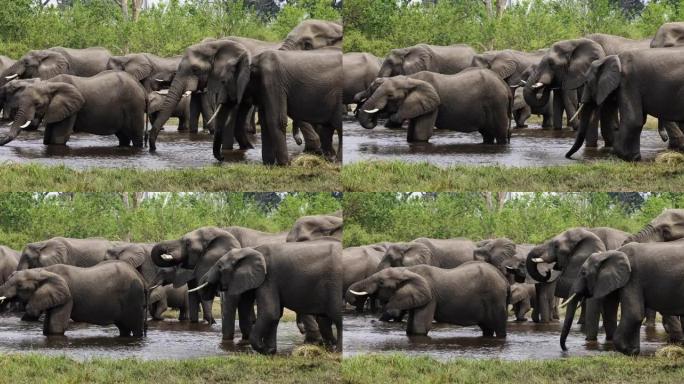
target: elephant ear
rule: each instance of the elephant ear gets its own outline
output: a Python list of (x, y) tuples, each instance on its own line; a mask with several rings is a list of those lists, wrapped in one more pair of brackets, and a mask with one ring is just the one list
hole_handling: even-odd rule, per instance
[(432, 292), (426, 279), (414, 272), (404, 269), (401, 274), (401, 282), (398, 284), (398, 288), (387, 303), (386, 310), (407, 310), (424, 306), (430, 302), (433, 298)]
[(473, 253), (474, 256), (474, 260), (480, 261), (489, 262), (491, 258), (491, 255), (487, 246), (494, 240), (488, 239), (487, 240), (483, 240), (475, 244), (476, 247)]
[[(69, 261), (67, 259), (68, 250), (66, 241), (62, 238), (56, 238), (44, 242), (38, 243), (38, 247), (35, 247), (39, 249), (39, 265), (44, 267), (56, 264), (69, 264)], [(44, 254), (45, 249), (49, 247), (54, 248), (54, 254), (48, 255)]]
[(176, 268), (174, 279), (172, 283), (174, 288), (179, 288), (186, 284), (195, 277), (194, 270), (183, 268)]
[(69, 69), (69, 64), (67, 59), (61, 54), (57, 52), (46, 51), (41, 57), (41, 61), (38, 67), (38, 71), (40, 79), (47, 80), (60, 74), (68, 73)]
[(71, 294), (68, 286), (65, 280), (60, 276), (54, 273), (43, 270), (39, 270), (37, 278), (39, 285), (27, 302), (26, 309), (27, 313), (37, 315), (46, 310), (64, 304), (71, 299)]
[(408, 75), (423, 71), (429, 70), (430, 66), (431, 58), (431, 51), (425, 44), (421, 44), (409, 51), (404, 57), (403, 66), (405, 75)]
[(144, 251), (143, 247), (139, 246), (135, 246), (133, 247), (129, 247), (124, 250), (120, 255), (119, 260), (124, 261), (128, 263), (137, 269), (140, 268), (147, 258), (146, 252)]
[(432, 260), (430, 248), (426, 245), (415, 241), (406, 244), (406, 249), (403, 254), (402, 261), (402, 266), (411, 266), (425, 264), (432, 265)]
[(601, 105), (611, 93), (612, 93), (619, 87), (621, 80), (621, 63), (619, 58), (616, 54), (605, 58), (602, 64), (598, 75), (597, 104)]
[(592, 262), (597, 264), (598, 268), (593, 285), (592, 297), (597, 298), (601, 298), (620, 288), (624, 287), (630, 279), (631, 273), (631, 266), (628, 258), (625, 253), (618, 251), (612, 251), (610, 252), (604, 252), (593, 254), (590, 258)]
[(500, 55), (491, 63), (491, 70), (497, 74), (501, 79), (505, 80), (512, 76), (515, 72), (517, 68), (517, 64), (515, 60), (509, 55)]
[(585, 81), (585, 75), (593, 62), (600, 59), (605, 56), (603, 49), (598, 43), (588, 39), (582, 39), (580, 41), (572, 52), (569, 59), (569, 63), (566, 75), (563, 81), (563, 89), (576, 89), (582, 86)]
[(126, 72), (133, 76), (136, 80), (140, 81), (149, 77), (153, 74), (154, 69), (148, 58), (146, 56), (143, 60), (129, 60), (124, 66)]
[(73, 85), (66, 83), (53, 83), (48, 85), (51, 89), (52, 96), (45, 119), (46, 123), (53, 123), (61, 121), (78, 112), (83, 107), (85, 100), (80, 91)]
[(266, 261), (262, 253), (251, 248), (232, 251), (234, 258), (234, 269), (228, 289), (228, 293), (232, 295), (239, 295), (246, 291), (254, 289), (260, 286), (265, 281), (267, 270)]
[(412, 119), (429, 113), (437, 109), (441, 102), (440, 98), (435, 89), (430, 83), (420, 80), (408, 78), (409, 94), (404, 100), (398, 112), (399, 116), (403, 119)]

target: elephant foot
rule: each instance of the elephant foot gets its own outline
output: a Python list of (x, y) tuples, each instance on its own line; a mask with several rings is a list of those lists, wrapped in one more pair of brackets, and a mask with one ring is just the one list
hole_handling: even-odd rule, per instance
[(516, 320), (514, 321), (519, 322), (526, 322), (527, 320), (527, 318), (523, 318), (525, 317), (521, 318), (516, 318)]
[(247, 339), (243, 338), (242, 338), (235, 344), (240, 345), (248, 345), (250, 343), (248, 337)]
[(528, 125), (524, 124), (522, 125), (518, 125), (514, 128), (519, 129), (528, 128)]

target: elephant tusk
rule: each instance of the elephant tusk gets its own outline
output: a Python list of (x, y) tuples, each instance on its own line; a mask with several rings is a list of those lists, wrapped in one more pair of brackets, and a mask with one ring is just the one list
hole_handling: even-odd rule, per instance
[(544, 263), (545, 261), (541, 258), (534, 258), (530, 260), (533, 262), (536, 263)]
[(572, 123), (579, 115), (583, 108), (585, 104), (581, 104), (576, 112), (571, 118), (569, 121), (569, 123)]
[(349, 292), (353, 294), (353, 295), (360, 296), (367, 296), (370, 294), (364, 291), (358, 292), (350, 289)]
[(515, 270), (516, 268), (510, 266), (506, 266), (504, 267), (508, 270)]
[(157, 284), (149, 288), (150, 292), (151, 291), (155, 289), (161, 285), (159, 284)]
[(369, 114), (374, 114), (378, 112), (380, 110), (377, 108), (370, 110), (365, 110), (363, 111)]
[(157, 78), (155, 78), (155, 81), (160, 82), (165, 82), (165, 80)]
[(23, 129), (27, 127), (31, 124), (31, 121), (29, 120), (20, 127), (21, 128)]
[(223, 104), (219, 104), (216, 110), (212, 116), (211, 117), (206, 124), (208, 125), (211, 124), (216, 117), (220, 111), (222, 107)]
[(0, 303), (2, 303), (6, 298), (6, 296), (1, 296), (0, 299)]
[(6, 76), (5, 79), (7, 80), (11, 80), (19, 76), (17, 75), (19, 74), (13, 74), (15, 75)]
[(210, 283), (206, 282), (195, 288), (188, 290), (188, 293), (191, 293), (199, 290), (203, 288), (209, 284)]
[(520, 85), (524, 86), (525, 85), (527, 84), (527, 81), (523, 80), (520, 80)]
[(539, 82), (537, 83), (533, 85), (532, 84), (532, 89), (538, 89), (543, 87), (544, 85), (543, 83)]
[(162, 260), (169, 261), (173, 260), (174, 259), (172, 255), (168, 254), (163, 254), (160, 256)]
[(576, 294), (572, 294), (570, 297), (563, 302), (559, 304), (559, 308), (563, 308), (567, 306), (572, 299), (576, 296)]
[[(156, 91), (157, 94), (163, 95), (167, 95), (168, 93), (168, 89), (166, 89), (162, 90)], [(185, 97), (184, 95), (181, 97)]]
[(192, 91), (186, 91), (185, 93), (184, 91), (183, 97), (186, 97), (191, 95), (192, 93)]

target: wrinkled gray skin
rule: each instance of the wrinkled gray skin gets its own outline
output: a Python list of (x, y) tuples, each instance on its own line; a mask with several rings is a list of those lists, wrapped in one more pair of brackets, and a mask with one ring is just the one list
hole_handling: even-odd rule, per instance
[[(343, 288), (345, 292), (351, 285), (368, 277), (375, 273), (381, 260), (390, 244), (388, 243), (379, 243), (362, 246), (345, 248), (342, 252), (342, 257), (344, 268), (344, 280)], [(376, 300), (365, 296), (355, 296), (351, 297), (347, 296), (347, 298), (351, 298), (350, 304), (354, 306), (357, 312), (363, 312), (367, 298), (370, 303), (373, 313), (376, 309)]]
[(678, 240), (684, 238), (684, 209), (665, 209), (660, 215), (655, 218), (637, 233), (629, 237), (625, 240), (624, 244), (631, 242), (647, 243), (652, 242), (666, 242)]
[(476, 245), (472, 241), (465, 239), (441, 239), (419, 238), (411, 242), (403, 243), (393, 243), (387, 249), (378, 267), (378, 271), (389, 267), (412, 266), (421, 264), (425, 264), (447, 269), (454, 268), (468, 261), (473, 261), (473, 256)]
[(56, 264), (63, 264), (84, 267), (90, 267), (106, 260), (107, 251), (115, 247), (122, 245), (123, 243), (96, 238), (82, 239), (56, 237), (48, 240), (37, 242), (27, 244), (23, 250), (17, 268), (19, 270), (34, 268), (45, 267)]
[[(601, 227), (592, 229), (582, 228), (572, 228), (565, 231), (546, 242), (547, 249), (545, 253), (541, 255), (529, 254), (526, 262), (528, 274), (535, 280), (543, 283), (551, 280), (551, 273), (543, 276), (538, 272), (537, 265), (555, 263), (553, 270), (560, 271), (556, 281), (555, 296), (565, 298), (570, 297), (570, 288), (577, 277), (581, 266), (590, 255), (596, 252), (602, 252), (620, 247), (629, 234), (612, 228)], [(586, 310), (584, 326), (587, 341), (597, 341), (599, 326), (599, 319), (602, 315), (607, 340), (612, 340), (616, 325), (615, 308), (609, 303), (605, 303), (600, 300), (589, 299), (586, 303)]]
[(343, 36), (343, 28), (341, 24), (329, 21), (313, 19), (309, 19), (303, 21), (294, 28), (287, 36), (278, 49), (285, 50), (314, 50), (327, 47), (335, 47), (342, 48)]
[[(40, 79), (24, 79), (20, 80), (12, 80), (0, 88), (0, 107), (3, 113), (1, 120), (14, 121), (19, 105), (17, 104), (20, 100), (15, 96), (23, 91), (27, 87), (35, 83), (40, 81)], [(30, 125), (22, 130), (36, 130), (40, 123), (40, 118), (35, 118)]]
[(504, 50), (502, 51), (496, 51), (475, 55), (472, 62), (473, 67), (485, 68), (493, 71), (511, 87), (518, 87), (522, 85), (524, 80), (523, 74), (531, 66), (539, 64), (541, 60), (547, 52), (547, 50), (541, 50), (533, 52), (524, 52), (513, 50)]
[(43, 141), (45, 145), (65, 145), (73, 132), (83, 132), (100, 135), (116, 135), (119, 140), (119, 146), (143, 147), (145, 105), (146, 95), (141, 85), (128, 73), (107, 71), (88, 78), (69, 75), (59, 75), (47, 81), (36, 82), (15, 93), (12, 100), (8, 102), (15, 106), (17, 110), (9, 133), (0, 135), (0, 145), (4, 145), (16, 138), (22, 127), (28, 126), (36, 119), (42, 120), (46, 125)]
[(257, 307), (257, 317), (249, 337), (250, 344), (255, 351), (264, 354), (274, 354), (277, 349), (277, 327), (285, 307), (300, 314), (316, 315), (320, 325), (324, 340), (335, 340), (332, 330), (333, 323), (337, 330), (336, 349), (341, 353), (342, 343), (343, 272), (341, 244), (337, 241), (320, 240), (307, 242), (262, 245), (254, 248), (235, 249), (222, 256), (218, 261), (206, 274), (200, 282), (209, 284), (202, 289), (204, 295), (214, 295), (216, 290), (224, 291), (229, 295), (246, 297), (248, 294)]
[[(557, 280), (549, 282), (539, 282), (532, 278), (528, 272), (528, 276), (525, 282), (535, 284), (535, 300), (536, 306), (533, 310), (532, 318), (534, 322), (546, 323), (559, 319), (558, 310), (558, 300), (555, 295)], [(544, 243), (536, 246), (528, 246), (526, 252), (523, 253), (523, 258), (527, 265), (527, 260), (531, 258), (541, 257), (548, 252), (548, 245)], [(551, 272), (552, 265), (546, 264), (537, 264), (536, 267), (538, 272), (544, 275)]]
[[(175, 117), (179, 119), (178, 131), (185, 131), (189, 130), (191, 126), (190, 97), (182, 97), (171, 114), (171, 117)], [(163, 105), (165, 99), (164, 95), (156, 91), (148, 93), (148, 110), (147, 112), (151, 123), (154, 124), (158, 117)]]
[(401, 75), (410, 75), (422, 71), (429, 71), (444, 74), (455, 74), (471, 66), (473, 58), (476, 53), (472, 48), (466, 45), (460, 44), (448, 46), (439, 46), (423, 44), (419, 44), (408, 48), (393, 49), (385, 58), (378, 73), (377, 77), (389, 77)]
[(429, 72), (420, 72), (410, 76), (398, 76), (385, 80), (360, 108), (366, 113), (378, 113), (389, 104), (393, 108), (398, 107), (393, 120), (397, 121), (410, 120), (407, 136), (407, 142), (426, 142), (433, 135), (433, 128), (455, 130), (462, 132), (479, 132), (483, 137), (483, 143), (507, 144), (509, 140), (509, 113), (512, 102), (512, 94), (506, 83), (490, 70), (472, 68), (455, 75), (445, 75)]
[(93, 76), (107, 69), (107, 62), (111, 57), (111, 53), (107, 50), (103, 48), (71, 49), (72, 48), (54, 47), (43, 50), (34, 50), (29, 52), (0, 74), (0, 87), (15, 78), (21, 79), (38, 78), (45, 80), (49, 79), (60, 74), (68, 74), (77, 76), (88, 77)]
[[(591, 133), (591, 124), (592, 115), (599, 107), (601, 118), (608, 114), (614, 117), (619, 113), (620, 119), (613, 118), (611, 123), (614, 131), (613, 152), (622, 159), (628, 161), (637, 161), (641, 159), (640, 148), (640, 136), (647, 115), (652, 115), (662, 121), (684, 122), (684, 112), (677, 91), (684, 83), (684, 48), (653, 48), (653, 49), (629, 51), (617, 55), (607, 56), (592, 63), (586, 75), (586, 83), (582, 96), (583, 108), (580, 114), (580, 130), (573, 146), (565, 156), (569, 158), (578, 150)], [(670, 147), (682, 144), (677, 142), (682, 133), (670, 131), (671, 124), (659, 124), (659, 132), (664, 140), (670, 138)]]
[(511, 286), (511, 297), (510, 304), (512, 307), (517, 322), (522, 322), (527, 321), (526, 314), (531, 310), (533, 310), (533, 321), (538, 322), (538, 319), (534, 320), (536, 304), (536, 289), (535, 284), (529, 283), (516, 283)]
[(164, 320), (163, 313), (170, 308), (179, 310), (179, 315), (178, 320), (183, 321), (188, 320), (188, 316), (189, 302), (187, 285), (178, 288), (169, 285), (165, 286), (158, 286), (151, 291), (148, 302), (148, 307), (149, 315), (155, 320), (162, 321)]
[(109, 59), (107, 66), (107, 70), (123, 71), (127, 72), (139, 81), (143, 86), (147, 93), (163, 89), (173, 78), (182, 58), (181, 56), (166, 58), (147, 53), (136, 53), (123, 56), (114, 56)]
[(684, 45), (684, 22), (670, 22), (662, 25), (651, 42), (651, 48), (665, 48), (676, 47)]
[(409, 311), (406, 333), (410, 335), (427, 335), (433, 326), (433, 320), (439, 323), (447, 323), (465, 326), (479, 325), (485, 337), (506, 338), (507, 309), (510, 293), (510, 287), (503, 274), (490, 264), (476, 261), (471, 261), (453, 269), (444, 269), (428, 265), (388, 268), (378, 272), (368, 278), (354, 284), (349, 288), (347, 295), (365, 296), (374, 294), (383, 303), (385, 311)]
[[(487, 262), (493, 265), (505, 275), (510, 284), (516, 283), (522, 283), (526, 280), (525, 261), (523, 252), (519, 252), (515, 243), (509, 239), (505, 238), (496, 238), (481, 241), (477, 243), (473, 255), (474, 260)], [(526, 248), (524, 245), (520, 248)]]
[(384, 109), (376, 113), (370, 114), (365, 112), (361, 107), (367, 100), (388, 78), (381, 77), (373, 80), (368, 87), (368, 88), (356, 94), (353, 100), (357, 105), (355, 113), (358, 121), (361, 126), (367, 129), (373, 129), (377, 124), (378, 119), (382, 118), (387, 120), (384, 127), (391, 128), (401, 128), (403, 121), (401, 120), (397, 121), (394, 119), (400, 119), (399, 115), (396, 113), (399, 108), (398, 102), (394, 102), (388, 101)]
[(343, 54), (343, 71), (344, 77), (343, 104), (348, 105), (356, 102), (354, 99), (357, 94), (367, 89), (375, 79), (380, 69), (381, 61), (379, 58), (369, 53), (355, 52)]
[(343, 228), (343, 220), (340, 213), (336, 212), (332, 214), (324, 215), (302, 216), (294, 223), (286, 238), (287, 242), (298, 242), (314, 240), (325, 237), (333, 237), (342, 240)]
[(684, 273), (684, 248), (681, 241), (663, 243), (630, 243), (614, 251), (594, 253), (584, 262), (571, 290), (575, 295), (568, 306), (560, 340), (562, 349), (566, 350), (565, 341), (569, 332), (578, 303), (582, 300), (603, 300), (605, 304), (613, 307), (616, 315), (618, 304), (620, 307), (620, 321), (612, 341), (616, 350), (628, 355), (638, 355), (640, 350), (640, 328), (645, 316), (645, 308), (651, 308), (667, 316), (684, 316), (684, 281), (681, 277)]
[(0, 284), (4, 284), (8, 279), (11, 274), (17, 270), (17, 268), (20, 256), (19, 252), (5, 246), (0, 246)]
[(552, 127), (553, 111), (552, 107), (553, 103), (553, 94), (551, 95), (548, 103), (541, 107), (531, 108), (526, 102), (523, 95), (524, 91), (522, 87), (515, 89), (512, 111), (513, 118), (516, 124), (516, 128), (526, 128), (527, 126), (526, 122), (532, 114), (542, 116), (543, 119), (542, 124), (542, 128), (548, 128)]
[(122, 337), (142, 337), (144, 333), (146, 313), (146, 292), (145, 283), (141, 275), (126, 262), (110, 261), (88, 268), (84, 268), (60, 264), (42, 268), (18, 271), (0, 288), (0, 296), (5, 296), (6, 300), (19, 302), (25, 305), (26, 314), (37, 318), (42, 312), (46, 314), (43, 327), (43, 335), (63, 335), (67, 328), (70, 320), (105, 326), (113, 324), (118, 328)]

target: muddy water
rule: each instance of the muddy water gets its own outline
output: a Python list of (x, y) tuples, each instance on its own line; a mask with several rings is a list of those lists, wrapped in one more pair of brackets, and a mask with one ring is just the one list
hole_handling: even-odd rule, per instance
[[(377, 316), (371, 315), (347, 315), (344, 319), (344, 355), (349, 356), (366, 353), (405, 353), (411, 355), (426, 355), (443, 360), (458, 358), (475, 358), (479, 359), (492, 358), (508, 360), (539, 359), (552, 359), (573, 356), (584, 356), (601, 354), (612, 350), (612, 346), (603, 342), (595, 343), (586, 342), (579, 326), (574, 326), (567, 339), (568, 352), (561, 351), (559, 343), (561, 323), (537, 324), (530, 321), (519, 323), (509, 321), (506, 339), (483, 339), (479, 327), (462, 327), (444, 324), (438, 324), (432, 329), (427, 337), (408, 337), (405, 333), (406, 323), (385, 323), (376, 320)], [(666, 342), (667, 336), (660, 325), (658, 329), (647, 331), (642, 328), (641, 355), (651, 355)], [(603, 341), (603, 334), (598, 337)]]
[[(406, 129), (389, 129), (384, 127), (382, 122), (373, 130), (366, 130), (355, 121), (347, 119), (344, 123), (344, 163), (351, 163), (363, 160), (401, 160), (411, 162), (429, 162), (433, 164), (445, 166), (452, 165), (478, 165), (537, 166), (577, 164), (577, 160), (569, 160), (564, 157), (573, 144), (575, 133), (567, 128), (561, 131), (543, 130), (539, 126), (531, 125), (527, 128), (513, 130), (510, 145), (482, 145), (482, 136), (478, 133), (464, 133), (452, 131), (436, 130), (429, 143), (406, 143)], [(656, 130), (644, 130), (641, 137), (641, 152), (643, 161), (652, 161), (658, 153), (667, 148), (667, 143), (662, 142)], [(609, 151), (600, 148), (604, 143), (599, 139), (599, 148), (583, 148), (574, 155), (574, 159), (593, 160), (615, 158)]]
[[(96, 357), (119, 358), (136, 358), (149, 360), (160, 359), (180, 359), (231, 354), (238, 352), (251, 352), (249, 345), (239, 345), (221, 340), (221, 328), (220, 319), (212, 326), (205, 324), (193, 324), (171, 320), (148, 322), (147, 338), (139, 339), (118, 337), (118, 329), (113, 326), (103, 327), (81, 323), (72, 323), (64, 336), (55, 336), (45, 337), (42, 333), (42, 322), (23, 322), (16, 316), (2, 315), (0, 319), (0, 354), (23, 352), (58, 355), (64, 355), (80, 360)], [(294, 322), (280, 322), (278, 329), (278, 354), (290, 354), (295, 346), (303, 344), (303, 337), (299, 332)], [(236, 322), (236, 335), (240, 333)]]
[[(178, 132), (176, 126), (166, 126), (164, 131), (160, 132), (157, 141), (157, 152), (153, 154), (149, 153), (148, 148), (118, 148), (118, 140), (114, 135), (103, 136), (81, 133), (72, 134), (66, 146), (53, 145), (49, 146), (43, 145), (43, 131), (22, 131), (17, 139), (0, 148), (0, 163), (6, 162), (25, 163), (33, 162), (48, 165), (65, 165), (71, 168), (82, 169), (95, 167), (151, 169), (186, 168), (200, 167), (220, 163), (214, 159), (212, 152), (212, 135), (205, 133), (192, 134), (185, 132)], [(255, 148), (250, 150), (225, 152), (225, 162), (262, 163), (260, 138), (258, 134), (253, 140)], [(291, 158), (303, 152), (303, 145), (299, 147), (289, 134), (288, 138), (288, 146)], [(5, 132), (8, 128), (0, 124), (0, 131)]]

